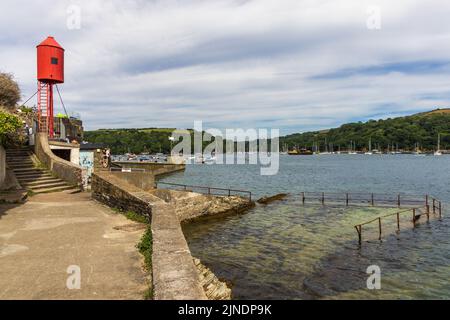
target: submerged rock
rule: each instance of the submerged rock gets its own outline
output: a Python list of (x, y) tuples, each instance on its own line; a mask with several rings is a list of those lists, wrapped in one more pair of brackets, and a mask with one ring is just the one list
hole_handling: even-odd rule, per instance
[(288, 194), (282, 193), (271, 196), (267, 196), (263, 197), (258, 200), (257, 199), (257, 203), (262, 204), (268, 204), (272, 202), (282, 200), (286, 197), (288, 196)]

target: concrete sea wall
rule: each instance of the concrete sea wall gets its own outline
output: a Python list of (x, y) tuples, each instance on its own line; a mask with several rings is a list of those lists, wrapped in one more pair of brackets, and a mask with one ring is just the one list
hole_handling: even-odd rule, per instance
[(155, 177), (176, 172), (185, 170), (185, 164), (156, 163), (140, 162), (113, 162), (113, 166), (114, 165), (124, 168), (144, 169), (147, 172), (151, 172)]
[(120, 208), (124, 210), (131, 210), (146, 216), (151, 220), (151, 225), (153, 241), (152, 266), (152, 272), (154, 299), (161, 300), (198, 300), (207, 299), (202, 287), (199, 276), (188, 246), (183, 234), (180, 223), (173, 206), (161, 199), (133, 185), (109, 172), (98, 172), (93, 174), (92, 185), (92, 194), (93, 198), (110, 206)]
[(50, 170), (59, 178), (73, 185), (77, 185), (83, 188), (83, 184), (87, 177), (87, 171), (80, 166), (65, 160), (58, 157), (52, 152), (48, 142), (47, 134), (43, 133), (38, 133), (36, 136), (35, 153), (38, 159)]

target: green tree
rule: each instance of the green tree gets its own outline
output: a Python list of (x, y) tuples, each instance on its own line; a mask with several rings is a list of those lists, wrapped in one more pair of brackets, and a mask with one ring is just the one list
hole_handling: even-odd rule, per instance
[(0, 106), (4, 106), (9, 110), (14, 110), (17, 104), (21, 97), (20, 93), (20, 89), (16, 81), (14, 81), (13, 76), (7, 73), (0, 73)]

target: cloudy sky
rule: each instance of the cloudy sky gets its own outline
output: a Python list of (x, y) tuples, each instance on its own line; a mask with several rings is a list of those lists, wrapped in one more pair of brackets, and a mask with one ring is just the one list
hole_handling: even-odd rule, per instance
[(66, 50), (66, 82), (60, 88), (69, 112), (79, 112), (87, 129), (137, 127), (167, 127), (192, 128), (194, 120), (203, 120), (205, 127), (230, 128), (279, 128), (283, 134), (337, 126), (345, 122), (401, 115), (450, 105), (450, 2), (446, 0), (316, 0), (144, 1), (140, 0), (94, 1), (49, 1), (0, 0), (0, 70), (13, 73), (20, 84), (24, 100), (36, 91), (35, 46), (51, 34)]

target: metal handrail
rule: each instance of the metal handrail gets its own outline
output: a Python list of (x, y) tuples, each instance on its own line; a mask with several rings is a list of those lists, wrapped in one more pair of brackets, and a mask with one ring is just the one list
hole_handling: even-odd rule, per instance
[(214, 194), (213, 193), (213, 191), (225, 191), (229, 194), (227, 195), (231, 197), (232, 193), (243, 193), (247, 194), (249, 201), (252, 201), (252, 194), (250, 191), (234, 189), (227, 188), (223, 188), (204, 186), (190, 185), (173, 183), (163, 182), (155, 182), (155, 185), (157, 189), (159, 184), (160, 184), (172, 186), (183, 187), (185, 191), (189, 189), (201, 189), (208, 190), (208, 195)]
[(346, 206), (357, 203), (363, 202), (375, 206), (381, 204), (385, 205), (392, 204), (396, 207), (401, 207), (403, 203), (410, 206), (423, 203), (428, 206), (429, 200), (432, 199), (429, 195), (413, 195), (401, 193), (394, 194), (378, 193), (369, 193), (355, 192), (351, 193), (325, 192), (301, 192), (302, 202), (311, 201), (318, 201), (325, 205), (325, 201), (334, 202), (344, 202)]
[[(397, 231), (400, 231), (400, 215), (404, 213), (412, 213), (412, 221), (414, 228), (416, 224), (416, 212), (418, 211), (425, 210), (425, 215), (426, 213), (428, 222), (430, 218), (430, 206), (428, 203), (422, 207), (410, 208), (392, 213), (380, 216), (365, 222), (358, 224), (354, 226), (358, 234), (359, 242), (360, 244), (362, 241), (362, 226), (370, 224), (374, 222), (378, 221), (379, 231), (379, 240), (381, 240), (382, 232), (382, 219), (396, 215), (397, 217)], [(442, 202), (432, 197), (432, 209), (434, 215), (438, 210), (439, 218), (440, 220), (442, 217)]]

